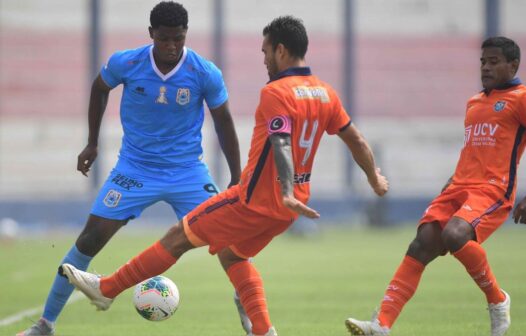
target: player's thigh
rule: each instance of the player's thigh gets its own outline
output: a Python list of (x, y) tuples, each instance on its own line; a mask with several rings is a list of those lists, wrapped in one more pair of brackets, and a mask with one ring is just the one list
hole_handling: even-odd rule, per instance
[(268, 229), (268, 218), (260, 214), (255, 213), (246, 207), (240, 199), (237, 190), (238, 186), (235, 186), (209, 199), (190, 212), (183, 219), (183, 223), (186, 235), (194, 246), (198, 246), (209, 245), (209, 253), (214, 254), (223, 249), (257, 236), (264, 232)]
[(434, 199), (431, 202), (425, 210), (419, 222), (419, 226), (425, 223), (438, 223), (443, 229), (455, 213), (460, 207), (468, 196), (467, 192), (455, 186), (451, 186)]
[(491, 186), (469, 189), (469, 196), (454, 216), (459, 218), (468, 223), (474, 230), (477, 242), (482, 243), (505, 222), (513, 205), (510, 201), (503, 197), (502, 192), (497, 188)]
[(247, 259), (255, 256), (262, 250), (277, 236), (284, 232), (292, 225), (293, 221), (291, 220), (279, 220), (263, 216), (256, 218), (251, 219), (251, 225), (266, 227), (265, 230), (229, 246), (230, 249), (239, 257)]
[(120, 171), (114, 168), (100, 190), (93, 204), (91, 214), (100, 217), (112, 220), (125, 221), (139, 217), (144, 209), (161, 199), (161, 187), (155, 179), (145, 177), (132, 170), (126, 171)]
[(167, 190), (163, 198), (174, 210), (178, 218), (182, 218), (192, 210), (202, 203), (219, 193), (219, 189), (210, 175), (206, 166), (204, 164), (191, 169), (181, 170), (176, 179), (170, 182), (167, 186)]
[(76, 245), (80, 252), (89, 256), (95, 256), (121, 227), (127, 223), (127, 220), (117, 220), (109, 219), (93, 215), (90, 215), (86, 224), (83, 230), (77, 239)]

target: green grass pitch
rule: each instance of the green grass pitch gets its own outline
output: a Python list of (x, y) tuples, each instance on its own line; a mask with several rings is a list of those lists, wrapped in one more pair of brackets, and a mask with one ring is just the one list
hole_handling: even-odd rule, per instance
[[(414, 227), (384, 230), (347, 230), (333, 227), (324, 229), (319, 236), (304, 238), (287, 235), (278, 238), (254, 260), (265, 282), (271, 318), (280, 335), (327, 336), (348, 335), (342, 321), (349, 316), (367, 319), (380, 302), (385, 288), (415, 232)], [(190, 252), (165, 274), (176, 282), (181, 294), (181, 306), (174, 316), (163, 322), (150, 322), (143, 319), (135, 312), (131, 302), (132, 290), (125, 291), (107, 312), (98, 312), (84, 299), (68, 304), (58, 321), (57, 335), (95, 336), (102, 335), (189, 335), (243, 335), (232, 299), (233, 290), (216, 257), (209, 256), (205, 248)], [(429, 266), (413, 299), (406, 307), (392, 331), (392, 336), (489, 335), (489, 319), (484, 297), (458, 262), (451, 255), (438, 259)], [(0, 321), (20, 312), (43, 304), (53, 277), (57, 263), (73, 242), (73, 236), (44, 237), (0, 244)], [(510, 293), (512, 300), (512, 325), (507, 336), (526, 336), (526, 252), (524, 248), (525, 227), (506, 225), (485, 244), (490, 261), (502, 287)], [(149, 245), (162, 234), (163, 230), (150, 231), (145, 238), (128, 232), (124, 228), (90, 265), (90, 270), (107, 274)], [(0, 327), (0, 335), (13, 335), (31, 323), (26, 319)]]

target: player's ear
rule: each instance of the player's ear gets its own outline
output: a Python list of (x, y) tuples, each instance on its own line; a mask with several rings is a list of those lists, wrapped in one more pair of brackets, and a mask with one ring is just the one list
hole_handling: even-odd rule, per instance
[(286, 52), (286, 50), (285, 46), (281, 43), (279, 43), (276, 47), (276, 52), (278, 57), (281, 59), (285, 56)]
[(519, 67), (520, 61), (517, 59), (516, 59), (511, 62), (511, 65), (514, 76), (517, 72)]

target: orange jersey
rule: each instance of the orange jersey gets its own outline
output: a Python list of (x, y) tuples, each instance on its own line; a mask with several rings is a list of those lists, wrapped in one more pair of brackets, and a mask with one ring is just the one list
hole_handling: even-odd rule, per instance
[(526, 86), (522, 85), (519, 80), (515, 79), (506, 85), (505, 89), (493, 90), (488, 95), (482, 92), (471, 98), (467, 104), (465, 123), (465, 136), (464, 143), (453, 179), (453, 183), (459, 185), (466, 185), (489, 184), (499, 187), (504, 193), (505, 198), (513, 200), (515, 194), (516, 174), (518, 165), (526, 144), (524, 134), (526, 123)]
[(242, 172), (240, 184), (240, 199), (253, 211), (278, 219), (285, 219), (296, 218), (295, 214), (282, 205), (281, 185), (279, 181), (277, 169), (274, 162), (274, 155), (269, 137), (272, 133), (290, 133), (294, 170), (294, 194), (297, 199), (305, 203), (308, 201), (310, 193), (310, 182), (313, 160), (323, 133), (336, 134), (350, 124), (350, 118), (342, 106), (340, 100), (334, 90), (330, 86), (311, 74), (310, 69), (306, 68), (291, 68), (279, 74), (278, 78), (268, 83), (261, 91), (260, 102), (255, 115), (255, 122), (247, 166)]

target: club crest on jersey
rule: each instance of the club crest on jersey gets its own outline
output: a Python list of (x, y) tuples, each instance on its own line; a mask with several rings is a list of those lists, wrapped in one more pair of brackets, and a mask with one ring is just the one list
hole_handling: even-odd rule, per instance
[(185, 105), (189, 103), (190, 101), (190, 90), (187, 88), (179, 88), (177, 92), (176, 102), (180, 105)]
[(122, 194), (121, 193), (117, 191), (112, 189), (113, 190), (109, 190), (104, 199), (103, 202), (106, 206), (112, 208), (117, 207), (122, 196)]
[(166, 94), (167, 90), (165, 86), (161, 86), (159, 89), (159, 95), (156, 100), (156, 103), (163, 104), (168, 104), (168, 99), (167, 101)]
[(494, 106), (494, 110), (495, 112), (499, 112), (503, 110), (505, 108), (506, 104), (506, 102), (504, 101), (497, 101)]

